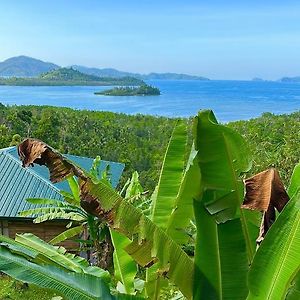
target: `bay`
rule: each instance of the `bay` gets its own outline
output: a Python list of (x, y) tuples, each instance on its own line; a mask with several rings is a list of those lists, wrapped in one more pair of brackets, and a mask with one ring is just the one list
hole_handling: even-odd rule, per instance
[(120, 112), (128, 114), (146, 114), (171, 117), (187, 117), (195, 115), (199, 109), (213, 109), (218, 119), (223, 122), (248, 119), (259, 116), (265, 112), (269, 112), (277, 114), (294, 112), (300, 109), (300, 84), (294, 83), (285, 83), (266, 81), (259, 82), (253, 81), (193, 81), (179, 81), (158, 80), (146, 82), (159, 88), (162, 94), (159, 96), (133, 96), (129, 97), (123, 96), (110, 96), (94, 95), (94, 92), (103, 90), (109, 87), (81, 86), (52, 86), (38, 87), (0, 86), (0, 102), (7, 105), (46, 105), (68, 107), (76, 109), (85, 109), (90, 110)]

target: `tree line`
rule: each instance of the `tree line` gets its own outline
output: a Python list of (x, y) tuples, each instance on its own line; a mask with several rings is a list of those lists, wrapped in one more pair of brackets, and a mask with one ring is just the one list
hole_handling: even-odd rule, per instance
[[(0, 103), (0, 148), (15, 145), (27, 137), (34, 137), (42, 140), (56, 148), (62, 153), (67, 153), (95, 158), (99, 154), (102, 159), (125, 163), (126, 167), (121, 183), (122, 185), (134, 170), (139, 172), (141, 182), (146, 189), (152, 191), (157, 183), (159, 171), (162, 163), (167, 144), (172, 132), (176, 119), (143, 115), (138, 114), (134, 116), (109, 112), (83, 111), (74, 110), (69, 108), (62, 108), (43, 106), (5, 106)], [(300, 153), (299, 143), (300, 139), (299, 125), (300, 119), (300, 111), (289, 115), (274, 115), (267, 112), (258, 118), (245, 121), (230, 122), (226, 125), (242, 134), (247, 141), (254, 161), (252, 170), (253, 174), (270, 167), (275, 167), (280, 170), (282, 179), (286, 183), (292, 172), (293, 166), (299, 161)]]

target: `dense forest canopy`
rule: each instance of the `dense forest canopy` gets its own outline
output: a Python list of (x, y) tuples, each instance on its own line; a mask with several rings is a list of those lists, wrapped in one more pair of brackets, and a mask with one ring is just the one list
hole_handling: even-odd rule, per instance
[[(140, 173), (140, 177), (147, 189), (153, 189), (155, 185), (159, 172), (162, 160), (175, 120), (171, 119), (141, 115), (131, 116), (106, 112), (79, 111), (67, 108), (46, 107), (32, 106), (20, 106), (6, 107), (2, 105), (0, 108), (0, 148), (9, 146), (12, 140), (14, 139), (13, 143), (28, 136), (34, 137), (42, 140), (46, 142), (63, 153), (69, 153), (82, 156), (93, 157), (100, 155), (102, 159), (107, 160), (122, 162), (126, 164), (125, 176), (129, 176), (135, 169)], [(21, 136), (19, 137), (13, 136), (17, 134)]]
[[(29, 136), (40, 139), (53, 146), (61, 152), (84, 156), (93, 157), (100, 155), (102, 159), (122, 162), (126, 164), (126, 167), (122, 182), (135, 170), (139, 171), (141, 181), (146, 189), (153, 190), (157, 181), (164, 154), (176, 120), (169, 118), (140, 115), (132, 116), (108, 112), (80, 111), (67, 108), (61, 108), (41, 106), (17, 106), (7, 107), (1, 104), (0, 109), (0, 148), (18, 143), (24, 138)], [(246, 121), (229, 122), (228, 126), (237, 130), (246, 138), (254, 159), (253, 167), (250, 176), (271, 166), (278, 168), (286, 184), (294, 166), (299, 161), (300, 153), (299, 145), (300, 139), (299, 125), (300, 119), (300, 112), (289, 115), (282, 115), (276, 116), (267, 112), (262, 117)]]

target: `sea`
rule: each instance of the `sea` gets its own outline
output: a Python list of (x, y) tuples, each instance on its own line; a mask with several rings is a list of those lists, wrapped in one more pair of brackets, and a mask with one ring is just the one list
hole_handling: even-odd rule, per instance
[(94, 92), (112, 88), (101, 86), (36, 86), (32, 87), (10, 86), (0, 86), (0, 102), (6, 105), (45, 105), (65, 107), (81, 110), (110, 111), (131, 114), (145, 114), (170, 117), (189, 117), (195, 115), (201, 109), (212, 109), (220, 122), (226, 122), (238, 120), (245, 120), (257, 117), (266, 112), (277, 114), (290, 113), (300, 110), (300, 83), (286, 83), (267, 81), (231, 81), (213, 80), (209, 81), (189, 80), (154, 80), (146, 82), (161, 89), (161, 96), (112, 96), (94, 95)]

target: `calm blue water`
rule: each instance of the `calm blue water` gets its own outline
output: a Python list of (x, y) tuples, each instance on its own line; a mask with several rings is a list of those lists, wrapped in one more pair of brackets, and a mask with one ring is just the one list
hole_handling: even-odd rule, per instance
[(100, 110), (133, 114), (137, 113), (175, 117), (179, 116), (184, 117), (195, 115), (199, 109), (213, 109), (218, 119), (223, 122), (242, 119), (248, 119), (259, 116), (264, 112), (281, 113), (288, 113), (296, 111), (300, 109), (300, 84), (290, 83), (242, 81), (149, 81), (148, 83), (160, 88), (162, 95), (158, 96), (136, 97), (138, 96), (128, 97), (97, 96), (92, 93), (108, 88), (106, 87), (72, 87), (68, 86), (62, 87), (28, 87), (0, 86), (0, 102), (11, 105), (15, 104), (19, 105), (23, 104), (44, 105), (60, 106), (69, 107), (77, 109)]

